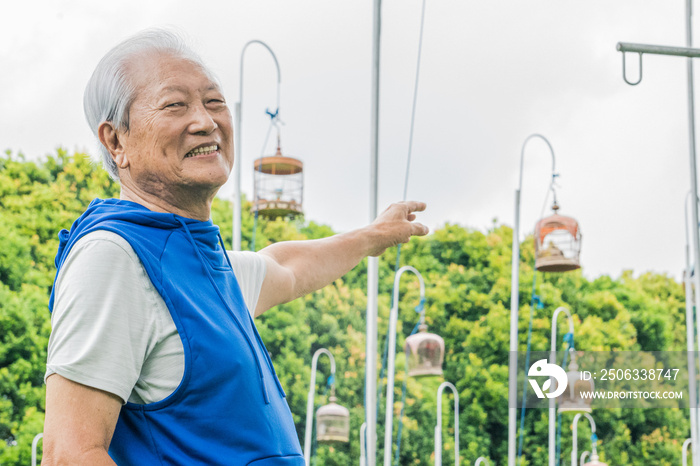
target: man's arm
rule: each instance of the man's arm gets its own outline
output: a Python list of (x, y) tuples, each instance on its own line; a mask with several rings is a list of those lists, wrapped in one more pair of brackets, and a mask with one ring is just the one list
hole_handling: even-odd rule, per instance
[(426, 206), (420, 202), (402, 202), (390, 205), (373, 223), (365, 227), (351, 232), (317, 240), (280, 242), (262, 249), (259, 253), (266, 260), (267, 270), (255, 312), (256, 316), (279, 304), (287, 302), (319, 289), (327, 285), (348, 272), (367, 256), (377, 256), (383, 253), (387, 248), (408, 242), (411, 236), (422, 236), (428, 233), (428, 227), (415, 222), (415, 212), (423, 211)]
[(44, 427), (43, 454), (42, 465), (105, 465), (116, 466), (109, 456), (108, 451), (123, 401), (115, 395), (71, 381), (57, 374), (53, 374), (46, 380), (46, 414)]

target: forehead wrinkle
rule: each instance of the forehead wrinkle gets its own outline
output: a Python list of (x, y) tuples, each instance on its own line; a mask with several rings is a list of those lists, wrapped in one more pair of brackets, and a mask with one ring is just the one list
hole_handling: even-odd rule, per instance
[[(191, 91), (186, 87), (174, 85), (168, 85), (160, 89), (161, 92), (179, 92), (187, 94)], [(196, 92), (203, 93), (210, 91), (220, 91), (219, 86), (214, 83), (212, 83), (207, 86), (198, 88)]]
[(161, 89), (162, 92), (178, 92), (187, 93), (188, 91), (187, 89), (181, 86), (166, 86)]

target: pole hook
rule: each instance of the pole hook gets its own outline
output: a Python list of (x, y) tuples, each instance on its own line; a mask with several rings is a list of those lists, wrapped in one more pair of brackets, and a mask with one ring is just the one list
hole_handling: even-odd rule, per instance
[(626, 72), (626, 54), (623, 50), (622, 54), (623, 62), (623, 78), (626, 83), (633, 86), (638, 84), (641, 82), (642, 78), (642, 69), (643, 71), (642, 64), (642, 53), (638, 51), (639, 59), (639, 79), (635, 82), (631, 82), (627, 79)]

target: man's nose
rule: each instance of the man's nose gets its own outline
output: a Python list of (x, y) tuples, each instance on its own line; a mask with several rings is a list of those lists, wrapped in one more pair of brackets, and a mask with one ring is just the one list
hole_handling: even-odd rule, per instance
[(203, 104), (198, 104), (193, 109), (192, 121), (189, 126), (190, 132), (196, 134), (203, 134), (207, 135), (212, 133), (218, 126), (210, 113)]

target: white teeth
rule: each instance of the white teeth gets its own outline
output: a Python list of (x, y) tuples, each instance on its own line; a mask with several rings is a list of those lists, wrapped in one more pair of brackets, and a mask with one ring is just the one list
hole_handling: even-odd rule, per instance
[(191, 151), (187, 153), (185, 157), (191, 157), (202, 154), (213, 152), (219, 149), (217, 145), (213, 145), (211, 146), (207, 146), (198, 148)]

